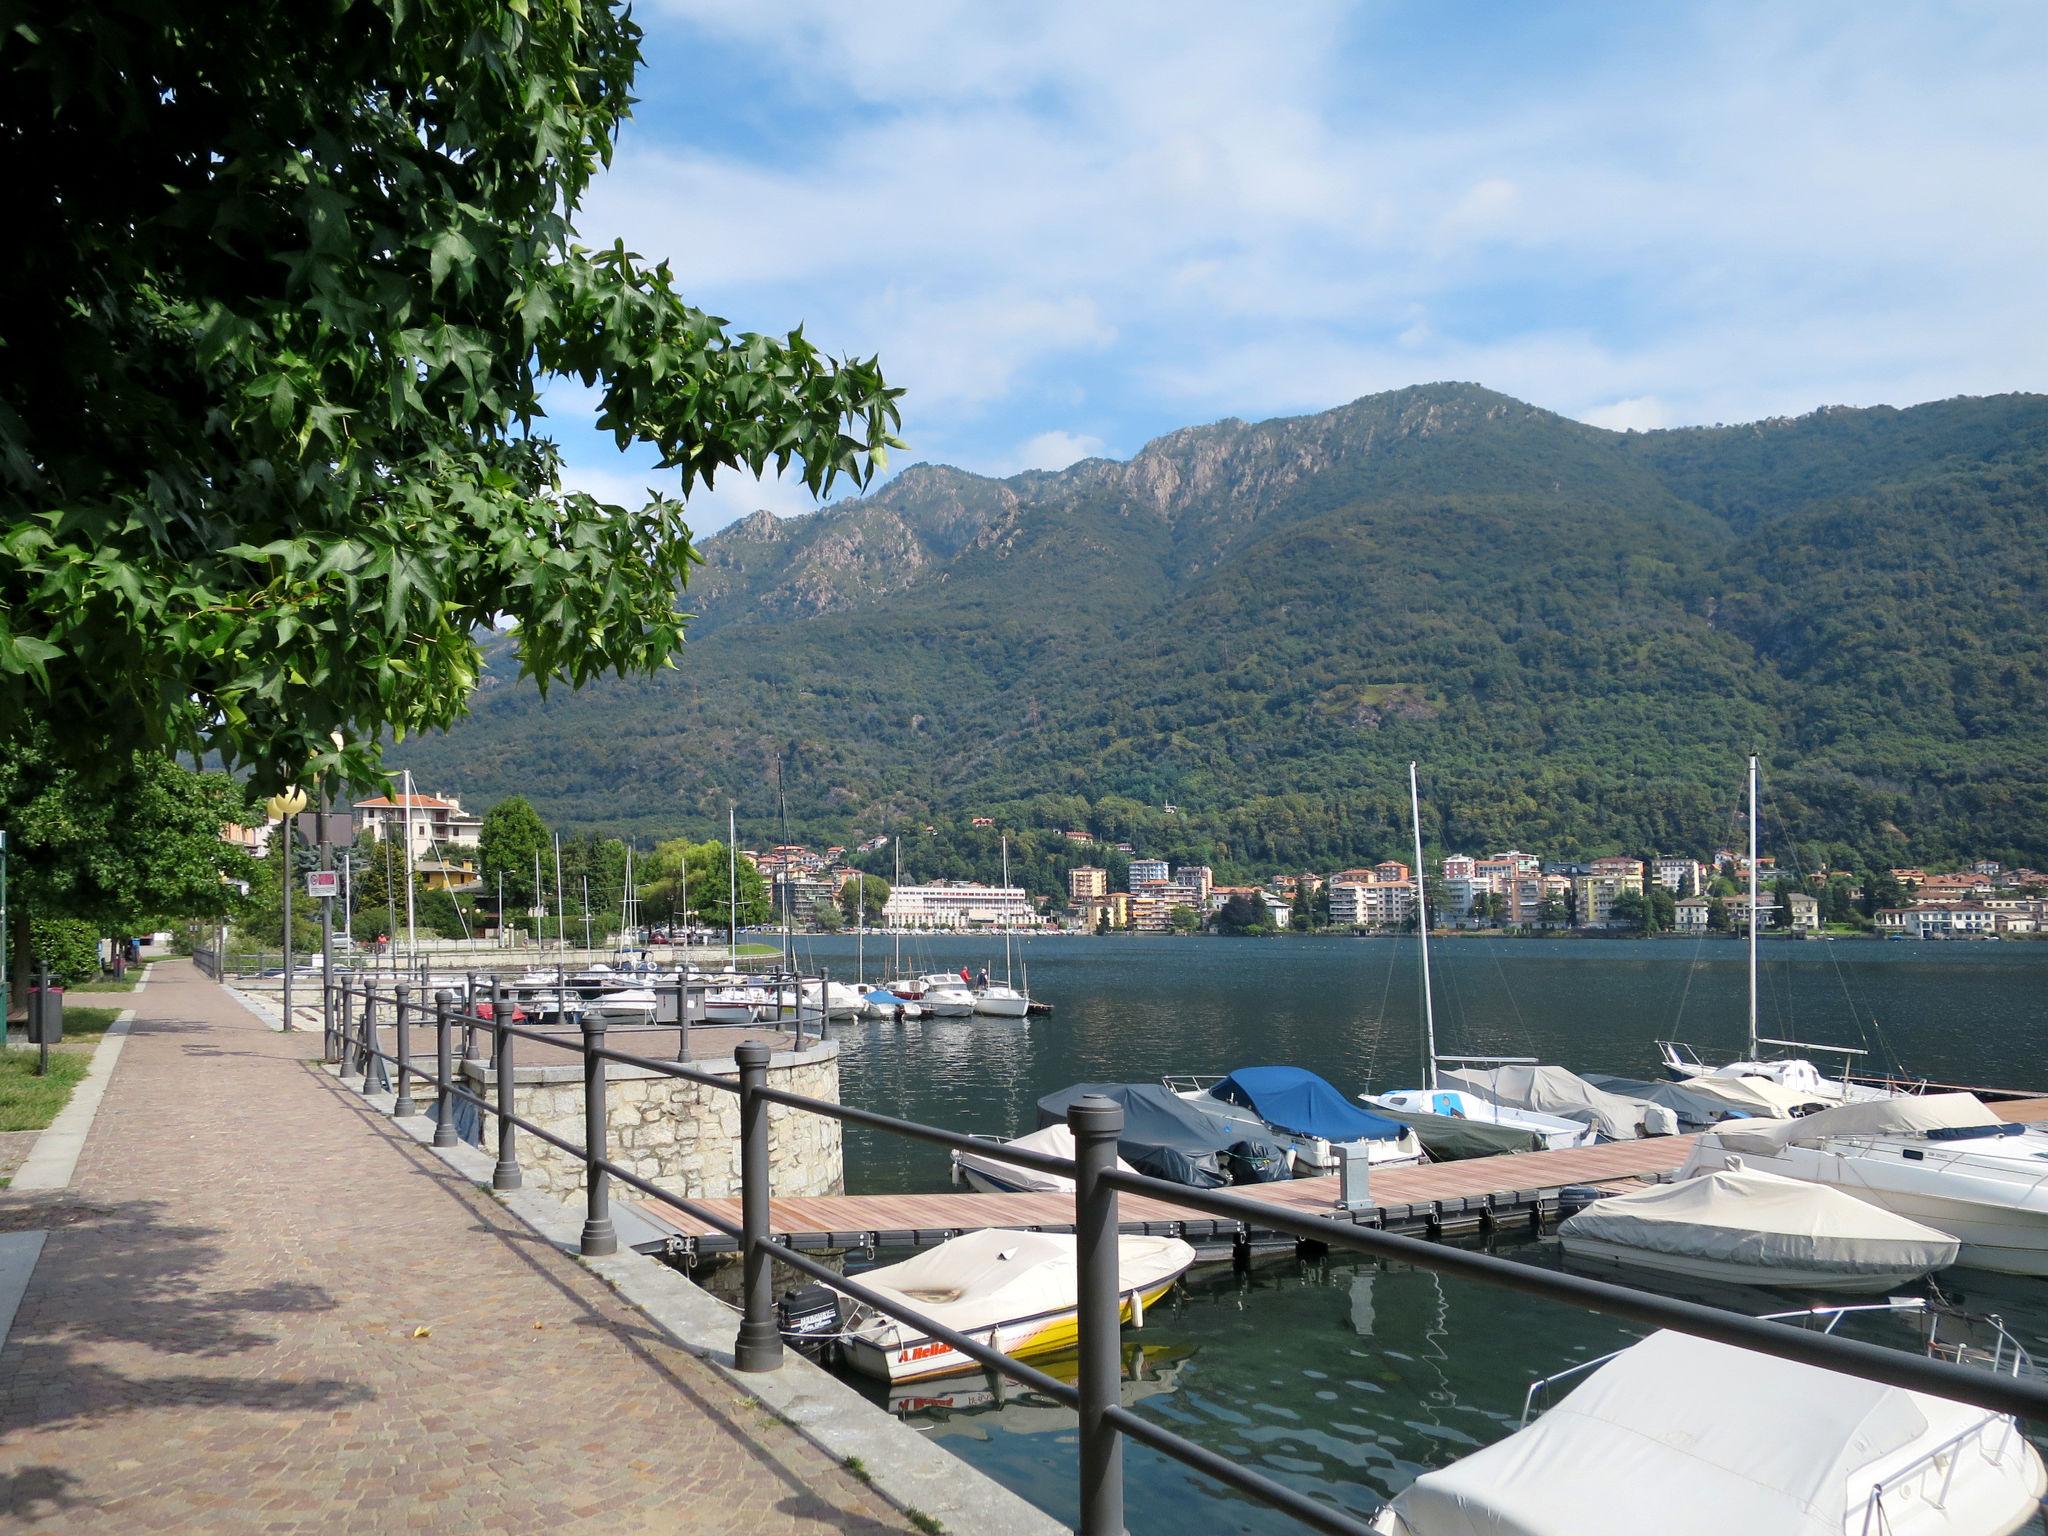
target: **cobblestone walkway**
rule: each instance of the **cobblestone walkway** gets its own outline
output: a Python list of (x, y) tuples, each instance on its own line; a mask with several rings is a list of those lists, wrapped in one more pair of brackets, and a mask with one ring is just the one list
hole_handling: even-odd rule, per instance
[(810, 1443), (664, 1338), (591, 1276), (352, 1100), (315, 1069), (319, 1036), (274, 1034), (185, 962), (166, 962), (136, 1004), (138, 1016), (68, 1193), (53, 1199), (0, 1194), (0, 1227), (51, 1229), (0, 1362), (0, 1529), (230, 1533), (361, 1532), (817, 1532), (910, 1530), (909, 1521)]

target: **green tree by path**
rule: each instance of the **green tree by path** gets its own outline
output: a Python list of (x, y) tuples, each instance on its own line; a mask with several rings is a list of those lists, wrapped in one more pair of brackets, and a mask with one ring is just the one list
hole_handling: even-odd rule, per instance
[(1182, 934), (1194, 934), (1202, 925), (1201, 915), (1194, 907), (1182, 904), (1173, 906), (1169, 912), (1169, 925), (1174, 932)]
[[(717, 840), (693, 845), (683, 838), (660, 843), (646, 861), (646, 878), (638, 884), (643, 913), (650, 923), (673, 913), (679, 922), (686, 919), (695, 925), (715, 931), (728, 927), (728, 847)], [(744, 858), (736, 866), (738, 894), (738, 926), (747, 927), (768, 922), (773, 914), (771, 898), (758, 868)], [(684, 911), (685, 886), (687, 890), (688, 912)]]
[(851, 876), (843, 882), (837, 894), (839, 908), (845, 922), (870, 926), (877, 924), (892, 892), (889, 882), (877, 876), (862, 874)]
[(512, 796), (493, 805), (483, 816), (479, 838), (480, 871), (486, 891), (494, 901), (502, 874), (507, 908), (520, 911), (537, 904), (534, 876), (537, 858), (552, 883), (552, 839), (549, 829), (528, 801), (523, 796)]
[(1213, 919), (1218, 932), (1233, 936), (1245, 936), (1275, 932), (1270, 910), (1261, 896), (1254, 894), (1238, 893), (1229, 897)]
[(681, 502), (656, 496), (636, 511), (564, 488), (557, 446), (536, 430), (546, 381), (568, 378), (596, 391), (599, 424), (622, 445), (647, 443), (688, 492), (723, 470), (800, 467), (812, 491), (869, 479), (891, 444), (897, 406), (874, 361), (834, 361), (803, 335), (739, 335), (680, 296), (667, 266), (577, 244), (572, 220), (627, 118), (642, 35), (622, 4), (508, 6), (476, 0), (289, 8), (231, 0), (92, 8), (29, 0), (11, 9), (0, 67), (0, 129), (14, 166), (7, 346), (0, 349), (0, 737), (19, 739), (38, 716), (74, 763), (117, 777), (131, 747), (215, 755), (265, 787), (316, 779), (380, 785), (379, 742), (459, 718), (480, 673), (478, 636), (510, 619), (520, 671), (545, 683), (660, 669), (682, 644), (677, 598), (697, 557)]
[(1645, 889), (1645, 931), (1653, 933), (1669, 932), (1676, 926), (1676, 898), (1671, 890), (1661, 884), (1652, 883)]
[(0, 825), (9, 831), (8, 894), (10, 993), (15, 1002), (24, 999), (31, 954), (30, 920), (70, 919), (91, 924), (102, 935), (136, 932), (163, 922), (226, 917), (240, 903), (240, 883), (255, 879), (254, 860), (220, 838), (223, 827), (260, 820), (244, 789), (223, 775), (194, 773), (152, 754), (128, 754), (91, 782), (37, 738), (0, 750)]

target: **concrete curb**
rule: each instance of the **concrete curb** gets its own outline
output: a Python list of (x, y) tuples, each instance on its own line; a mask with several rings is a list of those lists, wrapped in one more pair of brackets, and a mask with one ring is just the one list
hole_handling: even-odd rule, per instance
[[(1054, 1536), (1068, 1529), (876, 1406), (827, 1371), (791, 1351), (780, 1370), (772, 1373), (740, 1373), (732, 1361), (738, 1314), (669, 1266), (631, 1248), (652, 1226), (615, 1203), (612, 1214), (622, 1247), (616, 1255), (584, 1259), (579, 1255), (583, 1211), (534, 1191), (517, 1190), (497, 1196), (507, 1210), (550, 1244), (583, 1263), (679, 1344), (842, 1463), (857, 1461), (871, 1485), (902, 1509), (927, 1515), (956, 1536)], [(429, 1117), (420, 1116), (390, 1121), (465, 1178), (489, 1191), (494, 1156), (468, 1144), (439, 1149), (429, 1147), (434, 1125)], [(389, 1119), (393, 1095), (367, 1095), (332, 1065), (322, 1067), (350, 1092)]]
[(45, 1230), (0, 1233), (0, 1347), (4, 1345), (21, 1300), (34, 1273), (46, 1236)]
[(280, 1033), (284, 1032), (281, 1009), (272, 1007), (268, 1004), (233, 986), (222, 983), (222, 989), (268, 1029)]
[(10, 1192), (56, 1191), (67, 1188), (135, 1015), (133, 1009), (122, 1010), (96, 1048), (86, 1074), (73, 1093), (70, 1101), (38, 1138), (30, 1154), (16, 1172), (9, 1187)]

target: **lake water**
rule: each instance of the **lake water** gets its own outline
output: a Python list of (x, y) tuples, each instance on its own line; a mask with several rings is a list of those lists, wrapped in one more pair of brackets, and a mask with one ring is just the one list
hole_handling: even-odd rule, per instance
[[(1417, 1476), (1513, 1431), (1530, 1381), (1633, 1341), (1639, 1331), (1578, 1311), (1408, 1269), (1359, 1261), (1269, 1259), (1245, 1275), (1204, 1268), (1126, 1340), (1127, 1399), (1175, 1431), (1362, 1516)], [(1275, 1062), (1311, 1068), (1348, 1092), (1415, 1086), (1423, 1051), (1414, 939), (1234, 941), (1145, 937), (1033, 939), (1026, 949), (1032, 992), (1056, 1011), (1027, 1022), (968, 1020), (838, 1027), (846, 1102), (959, 1129), (1015, 1134), (1035, 1128), (1035, 1100), (1076, 1081), (1141, 1080)], [(1463, 938), (1432, 944), (1439, 1049), (1444, 1053), (1529, 1055), (1582, 1070), (1653, 1076), (1656, 1038), (1686, 1039), (1715, 1059), (1741, 1047), (1746, 1009), (1746, 947), (1734, 940), (1533, 940)], [(1870, 1061), (1939, 1080), (2048, 1090), (2048, 943), (1766, 942), (1760, 1008), (1764, 1034), (1865, 1048)], [(1073, 1418), (1058, 1406), (1013, 1389), (998, 1403), (979, 1377), (923, 1387), (896, 1409), (959, 1455), (1066, 1521), (1076, 1517)], [(1126, 1448), (1128, 1523), (1133, 1534), (1296, 1530), (1295, 1525), (1134, 1445)], [(845, 1164), (851, 1193), (948, 1188), (945, 1155), (899, 1139), (849, 1131)], [(1971, 1310), (1997, 1313), (2036, 1356), (2048, 1361), (2048, 1284), (1951, 1270), (1941, 1290)], [(923, 938), (904, 953), (904, 969), (1002, 968), (1001, 942)], [(803, 942), (805, 961), (851, 979), (855, 944), (846, 937)], [(1727, 1292), (1697, 1298), (1767, 1312), (1809, 1300), (1794, 1294)], [(1555, 1242), (1503, 1240), (1494, 1251), (1533, 1263), (1556, 1264)], [(1888, 1317), (1861, 1324), (1861, 1337), (1910, 1345), (1901, 1323)], [(869, 939), (867, 977), (886, 975), (887, 943)]]

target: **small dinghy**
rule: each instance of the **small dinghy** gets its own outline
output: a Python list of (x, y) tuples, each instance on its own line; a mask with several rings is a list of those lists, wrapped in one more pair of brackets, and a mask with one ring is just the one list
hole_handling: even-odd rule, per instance
[[(955, 1151), (952, 1155), (956, 1181), (962, 1180), (978, 1191), (994, 1193), (1072, 1193), (1075, 1181), (1063, 1175), (1036, 1170), (971, 1151)], [(1013, 1145), (1024, 1150), (1070, 1159), (1075, 1156), (1075, 1143), (1070, 1129), (1064, 1124), (1054, 1124), (1008, 1142), (991, 1142), (995, 1145)], [(1118, 1171), (1129, 1173), (1136, 1171), (1119, 1156), (1115, 1165)]]
[(1961, 1245), (1949, 1235), (1827, 1187), (1737, 1166), (1598, 1200), (1564, 1222), (1558, 1230), (1566, 1256), (1581, 1266), (1617, 1265), (1684, 1278), (1727, 1283), (1872, 1294), (1883, 1293), (1955, 1262)]
[[(1072, 1348), (1077, 1339), (1076, 1238), (1071, 1235), (987, 1228), (957, 1237), (902, 1262), (854, 1276), (861, 1284), (936, 1322), (1016, 1358)], [(847, 1297), (841, 1300), (844, 1358), (856, 1371), (881, 1380), (901, 1382), (984, 1368), (945, 1342)], [(1121, 1317), (1142, 1327), (1145, 1309), (1163, 1297), (1194, 1262), (1194, 1248), (1177, 1238), (1127, 1236), (1118, 1238)]]
[(1546, 1414), (1507, 1438), (1417, 1480), (1374, 1518), (1372, 1528), (1386, 1536), (1722, 1536), (1767, 1532), (1776, 1536), (2008, 1536), (2035, 1518), (2048, 1471), (2011, 1416), (1664, 1330), (1609, 1358)]

